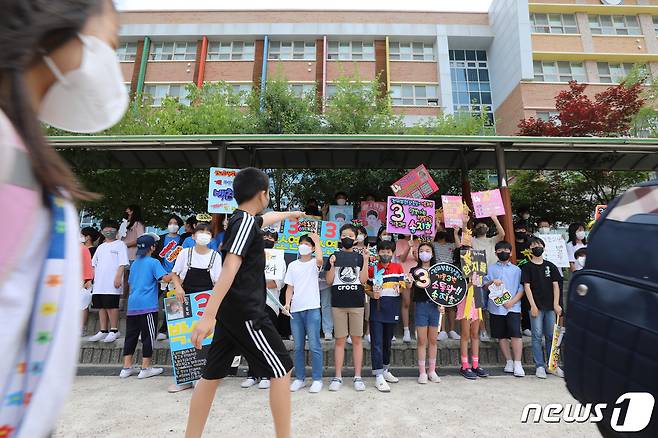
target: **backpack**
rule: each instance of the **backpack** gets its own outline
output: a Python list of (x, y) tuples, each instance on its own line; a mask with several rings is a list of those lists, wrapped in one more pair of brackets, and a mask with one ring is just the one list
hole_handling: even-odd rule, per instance
[(567, 304), (566, 330), (563, 347), (564, 368), (567, 387), (573, 396), (583, 404), (606, 404), (602, 421), (596, 423), (604, 437), (658, 437), (658, 408), (651, 410), (650, 395), (624, 395), (628, 393), (647, 393), (658, 400), (658, 180), (636, 186), (612, 202), (590, 232), (585, 268), (575, 273), (570, 281)]

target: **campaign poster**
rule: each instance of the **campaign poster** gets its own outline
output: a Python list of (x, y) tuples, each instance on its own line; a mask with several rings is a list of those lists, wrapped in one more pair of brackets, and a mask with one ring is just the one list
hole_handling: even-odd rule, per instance
[(343, 224), (349, 223), (353, 220), (354, 212), (354, 207), (350, 205), (341, 206), (337, 205), (330, 205), (329, 212), (328, 221), (335, 222), (339, 225), (339, 229)]
[(279, 249), (265, 249), (266, 266), (265, 267), (265, 276), (266, 280), (283, 280), (284, 278), (286, 268), (285, 255), (284, 251)]
[(388, 197), (387, 214), (387, 232), (394, 234), (401, 234), (414, 236), (435, 235), (435, 202), (431, 200), (395, 197)]
[(386, 221), (387, 204), (384, 202), (365, 201), (361, 203), (361, 209), (359, 217), (370, 238), (376, 237), (381, 227)]
[(212, 334), (202, 342), (202, 349), (197, 351), (191, 342), (191, 335), (195, 325), (202, 316), (205, 308), (210, 298), (212, 291), (207, 291), (186, 295), (184, 303), (180, 303), (176, 297), (165, 298), (165, 314), (167, 322), (174, 377), (176, 384), (190, 383), (200, 379), (206, 362), (207, 351), (212, 340)]
[(422, 268), (414, 270), (412, 275), (415, 285), (422, 289), (424, 288), (428, 296), (435, 304), (450, 307), (457, 306), (465, 299), (467, 291), (467, 283), (462, 271), (452, 264), (444, 263), (439, 263), (426, 270)]
[(314, 232), (319, 235), (322, 248), (323, 256), (329, 256), (338, 250), (339, 232), (340, 227), (334, 222), (303, 219), (297, 220), (286, 220), (279, 234), (279, 239), (275, 244), (274, 249), (282, 250), (286, 253), (296, 254), (298, 251), (299, 237), (310, 232)]
[(570, 265), (565, 241), (562, 235), (558, 234), (538, 234), (537, 236), (545, 242), (544, 259), (551, 262), (560, 268), (568, 268)]
[(438, 188), (425, 166), (422, 164), (392, 184), (391, 188), (394, 194), (399, 197), (407, 197), (419, 199), (424, 199), (436, 192)]
[(495, 216), (505, 216), (505, 211), (499, 188), (494, 190), (491, 190), (479, 192), (473, 192), (471, 195), (474, 211), (476, 218), (483, 218)]
[(469, 278), (475, 273), (477, 275), (474, 283), (479, 285), (482, 284), (482, 279), (487, 273), (488, 266), (487, 265), (487, 258), (485, 250), (477, 250), (469, 249), (469, 250), (460, 250), (460, 258), (463, 272), (466, 277)]
[(464, 210), (463, 209), (462, 196), (441, 195), (443, 218), (446, 229), (455, 228), (461, 228), (463, 225)]
[(233, 188), (233, 182), (238, 171), (239, 170), (214, 167), (210, 168), (208, 200), (208, 212), (220, 214), (232, 214), (237, 207), (237, 203), (234, 197)]

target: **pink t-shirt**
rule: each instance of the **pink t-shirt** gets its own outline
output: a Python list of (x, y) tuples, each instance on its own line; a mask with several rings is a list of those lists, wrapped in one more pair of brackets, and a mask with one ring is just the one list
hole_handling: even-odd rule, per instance
[[(139, 237), (145, 233), (145, 229), (144, 225), (140, 222), (135, 222), (133, 227), (128, 229), (126, 235), (123, 239), (124, 243), (133, 242)], [(128, 258), (131, 262), (136, 259), (136, 255), (137, 247), (133, 246), (134, 247), (128, 247)]]
[(395, 254), (396, 258), (396, 261), (402, 265), (405, 273), (409, 273), (411, 269), (417, 265), (417, 253), (419, 242), (416, 238), (412, 242), (412, 248), (409, 252), (405, 261), (402, 260), (402, 255), (406, 252), (409, 245), (409, 240), (398, 240), (396, 246), (396, 250)]

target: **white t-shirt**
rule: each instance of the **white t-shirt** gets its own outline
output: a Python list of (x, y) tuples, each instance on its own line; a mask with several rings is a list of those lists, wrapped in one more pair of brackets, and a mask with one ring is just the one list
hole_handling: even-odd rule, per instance
[(580, 243), (579, 243), (575, 245), (571, 242), (567, 242), (566, 246), (568, 255), (569, 261), (575, 263), (576, 270), (580, 270), (584, 268), (576, 259), (575, 254), (579, 249), (588, 247), (587, 246), (587, 245)]
[(285, 278), (285, 283), (294, 287), (294, 291), (291, 303), (291, 312), (298, 312), (307, 310), (320, 308), (319, 275), (320, 269), (315, 258), (313, 258), (305, 263), (300, 260), (295, 260), (289, 266)]
[(222, 262), (221, 255), (212, 249), (206, 254), (200, 254), (193, 249), (195, 248), (186, 248), (179, 253), (172, 271), (180, 277), (181, 281), (185, 279), (188, 269), (187, 265), (190, 251), (194, 251), (192, 253), (191, 268), (208, 269), (213, 253), (217, 253), (216, 254), (212, 267), (210, 269), (210, 275), (213, 285), (218, 280), (222, 269)]
[(499, 261), (495, 253), (495, 246), (497, 242), (497, 237), (473, 237), (472, 242), (472, 248), (475, 250), (485, 250), (486, 252), (487, 264), (490, 266), (495, 264)]
[(95, 269), (94, 283), (93, 288), (93, 294), (121, 295), (123, 292), (123, 285), (115, 289), (114, 282), (119, 267), (129, 265), (128, 256), (128, 249), (125, 243), (121, 240), (117, 240), (112, 242), (106, 242), (100, 245), (97, 249), (92, 260), (92, 265)]

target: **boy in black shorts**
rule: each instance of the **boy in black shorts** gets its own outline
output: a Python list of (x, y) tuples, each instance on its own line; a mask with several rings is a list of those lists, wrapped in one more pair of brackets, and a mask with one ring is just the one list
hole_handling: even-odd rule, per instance
[(260, 212), (269, 205), (269, 178), (263, 171), (253, 168), (247, 168), (237, 173), (232, 188), (239, 207), (230, 218), (226, 231), (222, 250), (224, 262), (222, 272), (213, 289), (213, 293), (200, 320), (193, 331), (191, 340), (197, 349), (201, 349), (201, 342), (214, 331), (213, 341), (208, 352), (206, 368), (194, 391), (191, 402), (186, 433), (186, 437), (201, 437), (220, 379), (228, 375), (235, 355), (244, 355), (255, 375), (271, 378), (270, 404), (277, 437), (290, 437), (290, 374), (293, 364), (280, 336), (265, 312), (266, 300), (265, 265), (264, 246), (261, 229), (286, 219), (296, 219), (302, 216), (302, 212), (270, 212), (260, 216)]

